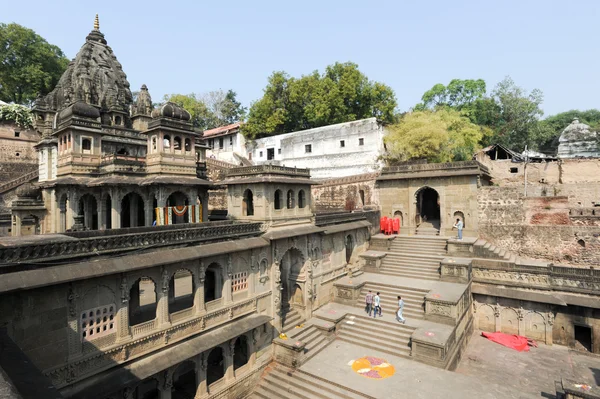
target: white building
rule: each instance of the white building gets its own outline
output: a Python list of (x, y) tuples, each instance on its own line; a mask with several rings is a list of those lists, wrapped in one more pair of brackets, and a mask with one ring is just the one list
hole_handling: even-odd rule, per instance
[(290, 167), (307, 168), (311, 169), (311, 176), (316, 179), (322, 179), (347, 176), (373, 172), (379, 168), (379, 163), (378, 157), (384, 153), (383, 140), (384, 130), (374, 117), (361, 120), (327, 126), (258, 139), (246, 143), (246, 157), (256, 164), (273, 163)]
[(240, 162), (239, 157), (247, 157), (245, 145), (246, 141), (244, 137), (240, 132), (240, 123), (238, 122), (233, 124), (216, 128), (210, 130), (204, 131), (203, 136), (209, 149), (207, 150), (206, 155), (208, 157), (235, 164), (239, 164)]

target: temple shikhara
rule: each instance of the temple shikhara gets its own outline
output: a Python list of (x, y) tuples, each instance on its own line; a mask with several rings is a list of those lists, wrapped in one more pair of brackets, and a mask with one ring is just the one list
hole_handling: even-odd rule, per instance
[(552, 397), (561, 398), (600, 398), (597, 384), (600, 343), (600, 162), (596, 131), (576, 120), (564, 129), (557, 156), (516, 153), (501, 145), (487, 146), (467, 161), (443, 163), (409, 162), (392, 165), (383, 164), (385, 126), (371, 118), (253, 140), (243, 137), (239, 122), (203, 132), (195, 130), (190, 113), (175, 103), (154, 104), (147, 86), (143, 84), (134, 99), (127, 76), (95, 19), (94, 28), (52, 92), (34, 102), (34, 129), (22, 129), (8, 122), (0, 122), (0, 268), (0, 398), (165, 399), (233, 399), (484, 398)]

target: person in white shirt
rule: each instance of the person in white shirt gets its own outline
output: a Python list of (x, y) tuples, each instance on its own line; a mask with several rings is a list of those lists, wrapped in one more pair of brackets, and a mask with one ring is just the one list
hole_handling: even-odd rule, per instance
[(378, 313), (379, 313), (381, 318), (380, 298), (380, 294), (378, 291), (373, 299), (374, 307), (374, 317), (375, 319)]
[(397, 319), (399, 322), (405, 324), (406, 321), (404, 317), (403, 316), (404, 301), (402, 300), (401, 296), (398, 296), (398, 302)]
[(458, 240), (462, 240), (462, 232), (464, 224), (463, 223), (460, 219), (457, 219), (455, 225), (454, 223), (453, 228), (456, 228), (458, 232)]

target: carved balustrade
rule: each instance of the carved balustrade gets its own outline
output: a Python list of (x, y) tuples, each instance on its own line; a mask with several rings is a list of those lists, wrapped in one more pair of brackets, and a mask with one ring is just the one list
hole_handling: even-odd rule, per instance
[(303, 177), (310, 178), (310, 169), (303, 169), (280, 166), (268, 164), (258, 165), (253, 166), (232, 168), (227, 170), (226, 173), (227, 177), (240, 176), (256, 175), (265, 174), (278, 174), (295, 176), (299, 176)]
[(367, 214), (370, 212), (337, 212), (337, 213), (315, 214), (315, 223), (317, 226), (321, 226), (352, 222), (356, 221), (365, 220), (367, 219)]

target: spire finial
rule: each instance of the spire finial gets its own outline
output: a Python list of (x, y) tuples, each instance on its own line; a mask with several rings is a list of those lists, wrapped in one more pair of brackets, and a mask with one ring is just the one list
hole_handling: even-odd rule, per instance
[(94, 30), (99, 30), (99, 19), (98, 14), (96, 14), (94, 22)]

